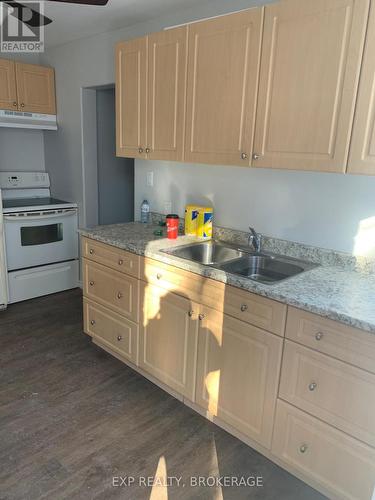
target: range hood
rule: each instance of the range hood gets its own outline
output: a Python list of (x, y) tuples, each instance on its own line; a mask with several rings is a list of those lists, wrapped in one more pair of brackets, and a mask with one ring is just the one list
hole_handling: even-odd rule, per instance
[(33, 129), (52, 130), (57, 130), (57, 122), (56, 115), (45, 114), (25, 112), (18, 111), (2, 110), (0, 108), (0, 127), (15, 128)]

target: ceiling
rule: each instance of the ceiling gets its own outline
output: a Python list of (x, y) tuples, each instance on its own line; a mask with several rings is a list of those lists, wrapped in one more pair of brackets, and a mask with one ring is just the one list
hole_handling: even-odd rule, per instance
[(76, 5), (45, 1), (44, 8), (47, 16), (53, 19), (53, 23), (45, 27), (45, 42), (47, 47), (59, 45), (69, 41), (112, 30), (129, 26), (150, 20), (163, 15), (204, 3), (204, 0), (110, 0), (106, 6), (99, 7), (84, 5)]

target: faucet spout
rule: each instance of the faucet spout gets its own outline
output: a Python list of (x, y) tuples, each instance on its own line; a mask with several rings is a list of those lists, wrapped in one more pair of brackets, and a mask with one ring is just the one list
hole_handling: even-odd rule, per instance
[(257, 233), (253, 227), (249, 227), (250, 233), (248, 238), (248, 242), (249, 246), (253, 246), (254, 250), (258, 253), (260, 253), (262, 248), (262, 235)]

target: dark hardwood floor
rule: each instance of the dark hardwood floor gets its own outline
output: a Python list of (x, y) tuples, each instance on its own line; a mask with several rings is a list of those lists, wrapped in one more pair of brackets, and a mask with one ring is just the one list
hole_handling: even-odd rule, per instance
[[(194, 412), (120, 362), (96, 347), (82, 331), (81, 291), (75, 290), (12, 305), (0, 315), (0, 499), (7, 499), (167, 499), (236, 499), (319, 500), (322, 496), (238, 440)], [(218, 476), (262, 477), (263, 487), (194, 487), (190, 478)], [(177, 477), (186, 485), (177, 487), (177, 479), (171, 479), (167, 497), (165, 488), (142, 487), (143, 477), (154, 478), (157, 468), (160, 474), (165, 471), (168, 478)], [(121, 477), (134, 477), (133, 486), (121, 485)]]

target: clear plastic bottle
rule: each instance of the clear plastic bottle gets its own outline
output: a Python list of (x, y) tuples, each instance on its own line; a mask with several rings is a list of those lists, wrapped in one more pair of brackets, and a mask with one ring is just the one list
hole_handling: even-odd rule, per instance
[(150, 206), (147, 200), (143, 200), (142, 204), (141, 205), (141, 222), (144, 223), (148, 223), (149, 221), (150, 210)]

